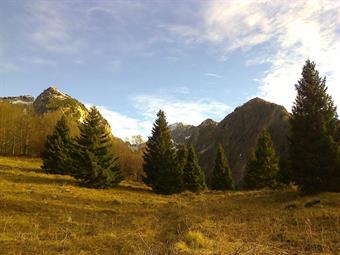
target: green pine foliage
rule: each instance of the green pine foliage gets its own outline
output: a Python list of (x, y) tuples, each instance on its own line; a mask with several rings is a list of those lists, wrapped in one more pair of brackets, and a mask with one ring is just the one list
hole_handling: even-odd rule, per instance
[(273, 146), (271, 137), (269, 133), (265, 128), (260, 133), (258, 138), (257, 145), (256, 149), (251, 152), (249, 159), (246, 166), (246, 170), (244, 180), (245, 187), (248, 189), (259, 189), (267, 187), (275, 187), (277, 175), (279, 170), (279, 165), (277, 156), (275, 150)]
[(183, 170), (183, 188), (184, 190), (188, 190), (194, 192), (199, 192), (205, 189), (206, 187), (205, 181), (205, 177), (204, 173), (199, 165), (196, 153), (194, 148), (191, 144), (188, 148), (188, 153), (187, 160), (185, 166)]
[(188, 146), (185, 144), (180, 144), (177, 151), (177, 158), (178, 166), (181, 172), (182, 173), (187, 161), (188, 153)]
[(223, 148), (221, 144), (219, 144), (218, 149), (216, 154), (215, 165), (213, 170), (212, 187), (215, 190), (233, 190), (234, 186), (230, 168)]
[(291, 166), (289, 159), (289, 154), (286, 152), (285, 152), (280, 156), (279, 163), (279, 170), (277, 178), (277, 182), (281, 184), (286, 185), (287, 185), (294, 181), (293, 180)]
[(44, 152), (42, 154), (42, 158), (43, 162), (42, 169), (49, 173), (54, 174), (69, 174), (70, 170), (70, 155), (71, 143), (70, 130), (67, 121), (66, 117), (63, 115), (60, 120), (56, 124), (53, 133), (47, 137), (47, 139)]
[(89, 113), (84, 122), (80, 126), (80, 134), (76, 141), (73, 152), (74, 163), (73, 174), (76, 178), (81, 179), (84, 185), (95, 188), (108, 188), (117, 186), (123, 179), (119, 165), (117, 161), (118, 159), (112, 154), (112, 144), (111, 135), (107, 123), (96, 108), (92, 107), (89, 112)]
[(182, 188), (182, 183), (181, 172), (178, 166), (176, 156), (176, 150), (173, 141), (172, 141), (170, 132), (164, 111), (160, 110), (157, 114), (157, 118), (152, 129), (152, 134), (149, 138), (146, 144), (146, 149), (144, 155), (144, 162), (143, 167), (145, 175), (143, 178), (144, 183), (151, 187), (156, 193), (167, 194), (171, 194), (180, 192)]
[(292, 109), (290, 143), (290, 161), (294, 179), (303, 193), (314, 193), (322, 191), (340, 191), (339, 146), (338, 138), (339, 132), (339, 127), (337, 117), (336, 108), (330, 95), (327, 94), (326, 79), (321, 77), (315, 67), (315, 63), (307, 60), (303, 68), (301, 78), (296, 85), (297, 95)]

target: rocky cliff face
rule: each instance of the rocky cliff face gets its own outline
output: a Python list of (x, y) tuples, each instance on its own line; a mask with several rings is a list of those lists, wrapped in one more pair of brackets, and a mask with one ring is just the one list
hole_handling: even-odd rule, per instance
[(267, 128), (272, 136), (274, 145), (279, 154), (283, 154), (287, 146), (288, 122), (289, 115), (285, 108), (282, 106), (267, 102), (259, 98), (254, 98), (236, 109), (219, 123), (209, 120), (204, 121), (198, 126), (188, 126), (177, 124), (177, 128), (172, 129), (172, 134), (173, 138), (176, 143), (192, 143), (197, 150), (202, 168), (205, 170), (207, 182), (210, 183), (211, 175), (218, 143), (221, 143), (225, 149), (234, 178), (238, 184), (241, 184), (248, 155), (250, 151), (256, 144), (257, 138), (259, 133), (263, 128)]
[(67, 114), (69, 114), (76, 119), (82, 122), (88, 112), (85, 106), (77, 100), (68, 95), (61, 92), (54, 87), (50, 87), (45, 90), (34, 100), (33, 105), (34, 109), (38, 114), (42, 114), (53, 111), (60, 110), (64, 111)]

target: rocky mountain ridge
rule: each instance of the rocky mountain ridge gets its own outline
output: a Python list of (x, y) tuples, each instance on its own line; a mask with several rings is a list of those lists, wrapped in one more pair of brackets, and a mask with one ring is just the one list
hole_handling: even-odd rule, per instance
[(44, 114), (44, 113), (58, 110), (62, 110), (65, 113), (72, 115), (76, 120), (83, 121), (88, 111), (86, 107), (80, 102), (74, 98), (68, 95), (61, 92), (55, 87), (50, 87), (45, 90), (34, 100), (33, 105), (35, 111), (39, 114)]
[(32, 106), (37, 114), (41, 115), (45, 113), (59, 110), (63, 112), (72, 116), (75, 120), (79, 121), (83, 121), (88, 111), (86, 107), (80, 102), (74, 98), (68, 95), (61, 92), (55, 87), (51, 86), (45, 90), (39, 95), (34, 100), (34, 97), (30, 95), (19, 96), (5, 97), (0, 97), (0, 101), (12, 103), (13, 104), (32, 105)]
[(34, 100), (34, 97), (30, 95), (25, 95), (21, 96), (16, 96), (0, 97), (0, 101), (7, 102), (15, 104), (33, 104)]
[(280, 155), (284, 154), (287, 146), (288, 124), (289, 114), (283, 106), (268, 102), (259, 98), (255, 98), (236, 108), (233, 112), (228, 115), (219, 123), (213, 121), (209, 119), (204, 121), (198, 126), (194, 126), (182, 125), (178, 123), (176, 128), (171, 131), (173, 139), (176, 143), (192, 143), (195, 147), (199, 157), (200, 163), (205, 171), (208, 184), (210, 180), (216, 152), (218, 144), (222, 144), (226, 152), (232, 171), (233, 176), (238, 185), (242, 185), (242, 180), (247, 159), (249, 153), (256, 143), (259, 132), (266, 127), (272, 136), (274, 145)]

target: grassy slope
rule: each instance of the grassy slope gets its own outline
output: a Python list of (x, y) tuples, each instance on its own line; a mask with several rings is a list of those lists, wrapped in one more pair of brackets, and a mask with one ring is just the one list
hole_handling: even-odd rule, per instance
[[(253, 192), (209, 192), (198, 195), (187, 193), (170, 196), (155, 195), (146, 188), (138, 184), (124, 183), (119, 188), (108, 190), (96, 190), (79, 187), (71, 177), (47, 175), (39, 170), (40, 161), (36, 160), (0, 157), (0, 254), (278, 254), (340, 254), (340, 194), (325, 193), (318, 196), (322, 204), (306, 209), (303, 204), (316, 197), (299, 197), (294, 191), (276, 192), (265, 191)], [(287, 204), (294, 204), (297, 208), (287, 209)]]

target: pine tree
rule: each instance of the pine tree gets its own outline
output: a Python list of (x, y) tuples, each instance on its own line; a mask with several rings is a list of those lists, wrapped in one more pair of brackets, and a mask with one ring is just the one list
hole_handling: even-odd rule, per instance
[(45, 149), (42, 154), (42, 158), (43, 162), (42, 169), (49, 173), (56, 174), (69, 174), (70, 170), (70, 157), (71, 141), (70, 132), (67, 121), (65, 116), (62, 116), (60, 120), (57, 122), (52, 135), (47, 136), (47, 140), (45, 145)]
[(183, 170), (183, 188), (184, 190), (188, 190), (194, 192), (198, 192), (203, 190), (206, 188), (205, 179), (204, 173), (199, 165), (196, 153), (194, 148), (191, 144), (188, 148), (188, 152), (187, 161)]
[(73, 173), (76, 178), (81, 179), (86, 186), (97, 188), (108, 188), (117, 186), (123, 179), (117, 160), (119, 160), (112, 154), (112, 142), (111, 137), (106, 120), (100, 114), (96, 107), (92, 107), (89, 112), (89, 113), (84, 122), (80, 126), (80, 134), (76, 141), (73, 154), (74, 160), (74, 169)]
[(272, 140), (270, 135), (266, 129), (263, 129), (260, 133), (258, 138), (257, 145), (256, 149), (250, 153), (250, 156), (246, 166), (246, 171), (244, 181), (246, 188), (251, 189), (259, 189), (267, 187), (274, 187), (276, 184), (276, 180), (279, 169), (278, 160), (275, 150), (273, 147)]
[(215, 165), (213, 170), (212, 187), (213, 189), (218, 190), (233, 190), (234, 188), (233, 181), (230, 168), (227, 161), (224, 150), (221, 144), (219, 144), (218, 149), (216, 154)]
[(178, 166), (181, 172), (183, 172), (183, 170), (186, 164), (188, 155), (188, 148), (186, 144), (180, 144), (177, 151), (177, 158)]
[(332, 100), (331, 96), (327, 94), (326, 79), (320, 77), (318, 72), (315, 68), (315, 63), (307, 60), (302, 71), (302, 77), (295, 86), (297, 91), (297, 95), (292, 110), (292, 116), (290, 122), (291, 126), (290, 145), (290, 161), (294, 179), (303, 193), (313, 193), (321, 191), (340, 191), (339, 146), (337, 142), (339, 131), (336, 109)]
[(157, 193), (166, 194), (173, 194), (181, 191), (182, 187), (181, 171), (180, 170), (177, 163), (175, 146), (174, 146), (164, 111), (159, 110), (157, 117), (152, 130), (152, 136), (148, 140), (146, 144), (146, 150), (144, 154), (144, 162), (143, 167), (145, 175), (142, 180)]

